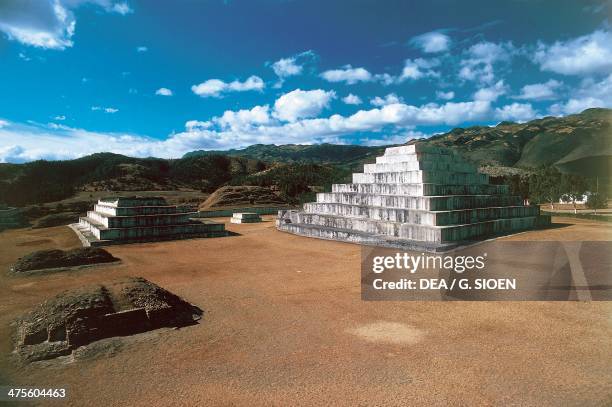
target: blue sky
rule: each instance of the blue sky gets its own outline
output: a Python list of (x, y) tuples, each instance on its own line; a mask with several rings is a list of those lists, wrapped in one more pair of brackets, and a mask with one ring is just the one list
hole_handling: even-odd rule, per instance
[(0, 162), (22, 162), (37, 159), (69, 159), (105, 150), (135, 156), (179, 157), (190, 150), (242, 148), (252, 144), (306, 144), (326, 142), (352, 144), (390, 144), (470, 125), (493, 125), (503, 120), (524, 121), (548, 115), (567, 115), (591, 107), (612, 107), (612, 37), (609, 24), (611, 8), (610, 1), (422, 1), (245, 1), (30, 0), (2, 0), (0, 8)]

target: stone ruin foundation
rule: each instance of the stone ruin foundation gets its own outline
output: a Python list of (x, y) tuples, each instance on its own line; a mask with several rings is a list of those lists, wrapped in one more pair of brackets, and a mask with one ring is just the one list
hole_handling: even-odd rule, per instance
[(280, 210), (276, 224), (279, 230), (303, 236), (412, 250), (435, 252), (444, 251), (488, 237), (522, 231), (550, 224), (550, 217), (541, 215), (538, 206), (524, 206), (520, 197), (510, 195), (508, 185), (490, 185), (488, 175), (479, 173), (475, 167), (450, 149), (418, 143), (385, 149), (384, 155), (376, 158), (376, 164), (364, 164), (364, 173), (353, 173), (353, 184), (333, 184), (331, 193), (317, 193), (316, 202), (304, 204), (302, 210)]
[(26, 361), (44, 360), (70, 354), (73, 350), (98, 340), (113, 337), (131, 335), (164, 327), (178, 327), (194, 324), (202, 316), (202, 311), (173, 294), (143, 278), (128, 278), (111, 283), (87, 287), (63, 293), (41, 304), (18, 321), (16, 352)]

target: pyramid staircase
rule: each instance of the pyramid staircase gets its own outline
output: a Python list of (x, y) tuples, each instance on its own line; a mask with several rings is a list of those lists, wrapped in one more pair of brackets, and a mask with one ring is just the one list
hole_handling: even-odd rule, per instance
[(550, 224), (550, 217), (541, 215), (538, 206), (524, 206), (520, 197), (510, 195), (508, 185), (490, 185), (488, 175), (479, 173), (476, 168), (452, 150), (418, 143), (410, 145), (387, 148), (383, 156), (377, 157), (375, 164), (364, 164), (364, 173), (354, 173), (352, 184), (333, 184), (331, 193), (317, 193), (316, 202), (304, 204), (302, 210), (280, 210), (276, 224), (279, 230), (303, 236), (381, 246), (401, 248), (407, 250), (444, 251), (488, 237), (522, 231)]

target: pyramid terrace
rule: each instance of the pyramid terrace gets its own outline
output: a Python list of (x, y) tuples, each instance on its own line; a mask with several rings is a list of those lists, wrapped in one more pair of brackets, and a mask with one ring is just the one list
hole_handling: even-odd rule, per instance
[(387, 148), (384, 155), (376, 158), (376, 163), (364, 165), (364, 173), (353, 173), (353, 184), (334, 184), (330, 193), (318, 193), (316, 202), (304, 204), (303, 210), (280, 210), (276, 225), (279, 230), (310, 237), (405, 249), (405, 250), (444, 251), (492, 236), (512, 233), (550, 224), (550, 217), (541, 215), (538, 206), (524, 206), (520, 197), (510, 195), (508, 185), (490, 185), (488, 175), (479, 173), (475, 167), (450, 149), (418, 144)]

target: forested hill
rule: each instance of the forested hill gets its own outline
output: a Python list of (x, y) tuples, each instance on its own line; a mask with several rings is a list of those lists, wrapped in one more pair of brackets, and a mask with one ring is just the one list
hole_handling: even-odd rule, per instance
[[(547, 117), (524, 123), (503, 122), (494, 127), (480, 126), (465, 128), (456, 128), (446, 133), (419, 140), (421, 142), (443, 145), (454, 149), (479, 166), (535, 168), (547, 165), (570, 168), (576, 160), (580, 160), (581, 166), (586, 161), (593, 160), (604, 166), (602, 172), (612, 156), (612, 109), (592, 108), (581, 113), (562, 117)], [(322, 144), (318, 145), (254, 145), (241, 150), (215, 151), (196, 151), (188, 153), (184, 157), (203, 156), (214, 154), (222, 154), (274, 162), (295, 163), (293, 162), (339, 164), (346, 166), (372, 161), (375, 156), (382, 154), (384, 147), (374, 147), (347, 145)]]
[(256, 173), (267, 168), (266, 164), (260, 161), (237, 157), (230, 157), (215, 155), (170, 160), (155, 158), (143, 159), (108, 153), (99, 153), (73, 160), (59, 161), (47, 161), (41, 160), (23, 164), (0, 164), (0, 202), (9, 203), (18, 206), (31, 203), (47, 202), (64, 199), (77, 191), (118, 191), (174, 190), (182, 188), (199, 189), (206, 192), (211, 192), (234, 178)]

